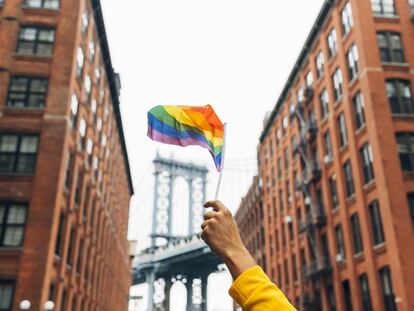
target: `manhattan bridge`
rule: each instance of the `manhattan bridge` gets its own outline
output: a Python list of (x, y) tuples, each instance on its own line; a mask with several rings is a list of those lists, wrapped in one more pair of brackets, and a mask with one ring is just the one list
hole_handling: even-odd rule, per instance
[[(203, 203), (206, 199), (207, 168), (202, 166), (180, 162), (175, 160), (162, 158), (158, 155), (153, 162), (155, 167), (155, 182), (152, 221), (151, 246), (139, 253), (133, 264), (133, 285), (148, 283), (148, 300), (147, 311), (158, 310), (170, 311), (170, 292), (172, 285), (176, 282), (181, 282), (185, 285), (187, 292), (187, 311), (207, 311), (207, 280), (209, 275), (217, 271), (221, 262), (210, 250), (208, 246), (200, 238), (200, 227), (203, 220)], [(188, 199), (189, 203), (188, 216), (188, 234), (184, 236), (173, 235), (173, 195), (176, 178), (183, 178), (188, 186)]]

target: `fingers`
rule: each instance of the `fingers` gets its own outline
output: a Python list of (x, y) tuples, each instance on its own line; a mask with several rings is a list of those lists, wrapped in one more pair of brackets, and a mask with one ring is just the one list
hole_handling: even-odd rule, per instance
[(211, 201), (209, 201), (204, 204), (204, 207), (207, 208), (212, 207), (214, 211), (219, 212), (225, 210), (226, 208), (223, 204), (222, 202), (215, 200)]
[(203, 216), (205, 221), (206, 220), (213, 218), (217, 215), (217, 212), (213, 211), (210, 211), (206, 212)]
[(201, 229), (204, 230), (208, 225), (211, 221), (209, 220), (207, 220), (203, 222), (201, 226)]

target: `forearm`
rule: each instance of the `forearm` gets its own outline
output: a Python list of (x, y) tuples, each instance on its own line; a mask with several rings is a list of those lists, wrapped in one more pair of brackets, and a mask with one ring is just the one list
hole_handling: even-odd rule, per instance
[(244, 272), (253, 267), (258, 265), (244, 246), (239, 249), (232, 250), (228, 250), (225, 257), (223, 258), (224, 262), (229, 270), (229, 271), (235, 281), (243, 272)]

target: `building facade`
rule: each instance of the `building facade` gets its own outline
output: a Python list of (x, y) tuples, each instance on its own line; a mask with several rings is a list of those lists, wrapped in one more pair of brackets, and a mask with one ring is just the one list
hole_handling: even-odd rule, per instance
[[(326, 0), (261, 136), (259, 148), (259, 170), (263, 183), (263, 216), (265, 235), (266, 271), (300, 310), (347, 310), (405, 311), (414, 310), (414, 263), (414, 170), (414, 103), (413, 99), (414, 77), (414, 6), (411, 0)], [(251, 230), (242, 226), (242, 230)]]
[(43, 310), (44, 303), (49, 300), (55, 302), (55, 310), (127, 310), (130, 281), (130, 264), (127, 234), (129, 201), (133, 191), (119, 107), (120, 79), (112, 68), (101, 8), (99, 0), (0, 0), (0, 310), (18, 310), (21, 300), (30, 300), (32, 310)]

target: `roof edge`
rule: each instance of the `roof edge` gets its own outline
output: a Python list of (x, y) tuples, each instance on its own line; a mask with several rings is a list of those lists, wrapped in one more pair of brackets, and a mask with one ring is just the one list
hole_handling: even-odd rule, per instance
[(94, 16), (97, 31), (106, 71), (106, 75), (108, 79), (109, 87), (113, 104), (118, 131), (125, 164), (129, 187), (130, 195), (134, 195), (134, 189), (132, 179), (131, 172), (127, 150), (119, 105), (120, 105), (119, 96), (119, 78), (118, 74), (114, 72), (111, 59), (109, 47), (100, 0), (91, 0)]
[(290, 91), (293, 84), (296, 79), (301, 68), (303, 64), (307, 58), (312, 47), (320, 31), (322, 26), (326, 20), (329, 12), (337, 0), (326, 0), (323, 5), (319, 13), (310, 33), (307, 38), (297, 60), (296, 61), (284, 87), (266, 124), (261, 134), (259, 140), (261, 144), (269, 131), (275, 118), (276, 118), (278, 112)]

